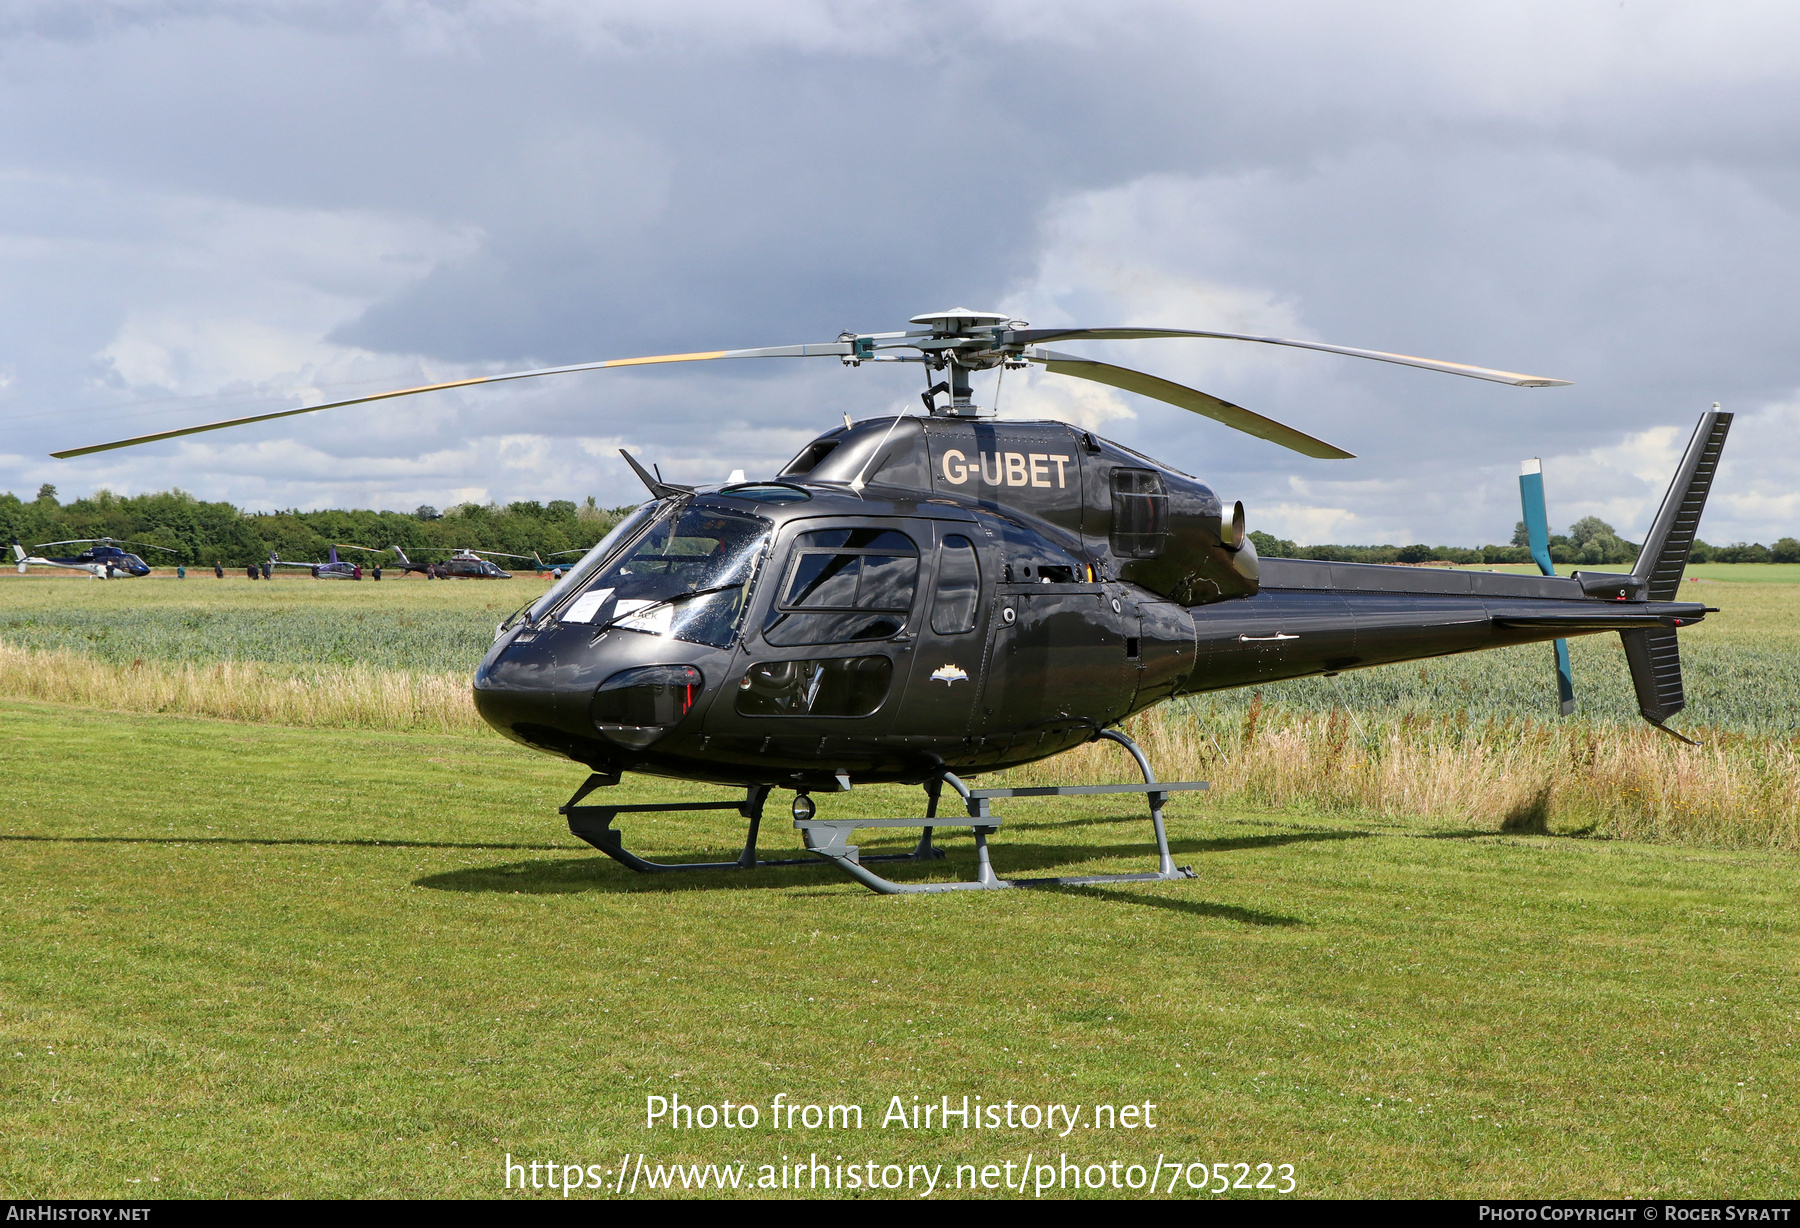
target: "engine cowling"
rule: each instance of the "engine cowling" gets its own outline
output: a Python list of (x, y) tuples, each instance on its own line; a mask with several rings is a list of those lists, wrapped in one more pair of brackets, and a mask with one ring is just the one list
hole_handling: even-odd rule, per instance
[[(1119, 470), (1112, 475), (1113, 521), (1108, 543), (1118, 559), (1121, 578), (1183, 605), (1198, 605), (1256, 593), (1259, 587), (1257, 554), (1245, 531), (1242, 503), (1235, 503), (1228, 517), (1215, 493), (1203, 484), (1166, 470)], [(1149, 488), (1120, 491), (1125, 484)], [(1160, 508), (1156, 487), (1162, 490)]]

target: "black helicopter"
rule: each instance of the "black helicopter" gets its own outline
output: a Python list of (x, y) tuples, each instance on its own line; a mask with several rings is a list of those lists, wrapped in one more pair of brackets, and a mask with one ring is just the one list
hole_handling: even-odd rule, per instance
[(154, 545), (125, 542), (108, 537), (99, 539), (76, 539), (38, 544), (30, 549), (35, 552), (58, 546), (85, 545), (90, 547), (76, 555), (52, 557), (30, 554), (17, 542), (11, 544), (19, 574), (26, 574), (32, 565), (86, 571), (95, 578), (140, 577), (150, 574), (151, 568), (140, 556), (122, 548), (128, 546), (138, 550), (151, 549), (172, 553), (177, 551)]
[(466, 548), (455, 548), (448, 559), (438, 562), (411, 559), (399, 545), (390, 547), (398, 558), (401, 575), (417, 572), (430, 579), (511, 579), (513, 574), (504, 570), (487, 556), (526, 559), (532, 559), (541, 569), (544, 565), (535, 555), (525, 556), (494, 551), (478, 551)]
[[(1710, 611), (1674, 599), (1731, 416), (1704, 414), (1632, 572), (1536, 576), (1257, 558), (1241, 502), (1228, 507), (1197, 478), (1068, 423), (1000, 421), (972, 398), (970, 372), (1031, 363), (1167, 401), (1315, 458), (1351, 454), (1246, 409), (1153, 376), (1041, 348), (1049, 340), (1208, 337), (1300, 346), (1530, 387), (1565, 382), (1373, 351), (1235, 334), (1151, 329), (1033, 329), (1003, 316), (959, 310), (915, 317), (916, 332), (842, 335), (836, 343), (628, 359), (457, 381), (443, 387), (614, 366), (758, 356), (837, 356), (846, 364), (913, 360), (947, 376), (923, 394), (928, 414), (849, 422), (816, 438), (770, 480), (696, 489), (662, 480), (626, 457), (653, 495), (553, 587), (502, 624), (473, 681), (482, 717), (514, 741), (585, 764), (593, 774), (563, 809), (575, 834), (638, 871), (752, 867), (756, 837), (770, 789), (794, 789), (794, 819), (808, 848), (880, 892), (1019, 886), (994, 874), (987, 856), (991, 799), (1049, 793), (1136, 792), (1148, 795), (1160, 866), (1153, 873), (1042, 880), (1069, 883), (1189, 877), (1171, 861), (1160, 812), (1168, 794), (1204, 784), (1157, 782), (1143, 754), (1115, 727), (1128, 716), (1174, 696), (1585, 634), (1620, 632), (1643, 717), (1658, 727), (1685, 705), (1675, 634)], [(659, 866), (627, 852), (611, 821), (626, 811), (735, 808), (751, 822), (744, 852), (735, 862)], [(873, 872), (850, 839), (859, 827), (924, 827), (914, 859), (935, 857), (934, 826), (972, 827), (979, 866), (973, 882), (896, 883)], [(973, 790), (961, 777), (1033, 762), (1101, 737), (1121, 743), (1143, 770), (1143, 785)], [(746, 800), (699, 806), (582, 805), (584, 797), (630, 771), (746, 788)], [(930, 801), (925, 819), (819, 819), (811, 796), (873, 782), (923, 783)], [(53, 454), (72, 456), (323, 408), (272, 413)], [(968, 819), (937, 816), (942, 786), (962, 799)]]

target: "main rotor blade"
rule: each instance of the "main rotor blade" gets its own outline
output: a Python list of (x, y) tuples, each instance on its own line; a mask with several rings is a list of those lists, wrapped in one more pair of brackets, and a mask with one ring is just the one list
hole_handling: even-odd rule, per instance
[(1200, 391), (1138, 371), (1039, 348), (1026, 354), (1030, 360), (1041, 363), (1052, 373), (1082, 378), (1161, 400), (1215, 420), (1233, 428), (1309, 456), (1322, 459), (1351, 459), (1353, 454), (1276, 421)]
[(1033, 345), (1040, 342), (1077, 339), (1108, 340), (1175, 338), (1229, 339), (1308, 349), (1393, 363), (1524, 387), (1568, 386), (1570, 381), (1378, 351), (1291, 339), (1206, 331), (1120, 328), (1092, 329), (1071, 328), (1019, 330), (1003, 333), (1002, 340), (1006, 344), (1022, 343)]
[(236, 418), (213, 423), (164, 431), (102, 444), (69, 449), (49, 454), (54, 458), (63, 459), (280, 418), (421, 393), (545, 376), (621, 367), (723, 359), (767, 357), (846, 356), (853, 350), (848, 343), (834, 342), (628, 358), (475, 377), (389, 391), (298, 408)]

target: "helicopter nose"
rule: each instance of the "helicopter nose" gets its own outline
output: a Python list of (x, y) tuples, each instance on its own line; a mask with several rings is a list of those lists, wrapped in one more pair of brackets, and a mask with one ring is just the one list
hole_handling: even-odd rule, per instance
[(676, 646), (659, 638), (632, 636), (629, 640), (590, 645), (586, 626), (536, 633), (524, 631), (499, 640), (474, 678), (473, 697), (482, 719), (509, 737), (588, 762), (598, 756), (611, 759), (647, 749), (680, 726), (696, 708), (708, 681), (697, 665), (668, 662), (669, 655), (682, 655)]

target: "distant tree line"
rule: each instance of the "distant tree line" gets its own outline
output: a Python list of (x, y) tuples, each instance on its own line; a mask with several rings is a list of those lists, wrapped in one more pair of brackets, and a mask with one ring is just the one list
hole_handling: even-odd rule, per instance
[(334, 543), (384, 549), (397, 544), (411, 556), (440, 559), (457, 547), (527, 556), (535, 551), (548, 561), (553, 552), (588, 549), (631, 509), (602, 509), (591, 496), (581, 505), (569, 500), (514, 502), (504, 506), (465, 504), (441, 512), (425, 505), (412, 512), (352, 510), (245, 512), (226, 502), (204, 502), (181, 490), (123, 497), (106, 491), (60, 505), (54, 486), (44, 485), (30, 502), (9, 493), (0, 494), (0, 535), (29, 547), (41, 542), (104, 537), (165, 547), (171, 552), (143, 551), (152, 566), (210, 566), (215, 562), (238, 568), (266, 559), (272, 550), (282, 559), (305, 562), (323, 561)]
[[(129, 497), (104, 491), (60, 505), (54, 485), (43, 485), (31, 501), (0, 493), (0, 538), (29, 546), (48, 541), (105, 537), (166, 547), (171, 552), (145, 551), (151, 565), (243, 566), (266, 559), (271, 550), (284, 560), (321, 561), (335, 542), (386, 550), (397, 543), (410, 555), (440, 558), (452, 549), (465, 548), (548, 558), (557, 551), (589, 549), (631, 509), (599, 507), (591, 495), (581, 504), (566, 500), (458, 505), (443, 512), (425, 505), (412, 512), (354, 510), (243, 512), (228, 502), (203, 502), (180, 489)], [(1258, 531), (1250, 533), (1259, 555), (1349, 562), (1494, 564), (1531, 562), (1522, 521), (1509, 544), (1474, 547), (1411, 545), (1301, 545)], [(1585, 517), (1549, 539), (1551, 558), (1557, 564), (1595, 567), (1631, 565), (1640, 549), (1597, 517)], [(1696, 562), (1800, 562), (1800, 540), (1784, 536), (1771, 547), (1758, 543), (1715, 546), (1696, 540), (1691, 558)]]
[[(1260, 556), (1349, 562), (1415, 564), (1435, 562), (1467, 564), (1531, 563), (1525, 526), (1522, 521), (1517, 524), (1510, 544), (1473, 547), (1412, 545), (1346, 546), (1334, 545), (1302, 546), (1260, 531), (1249, 534)], [(1592, 567), (1632, 565), (1641, 546), (1620, 538), (1611, 525), (1591, 515), (1575, 522), (1565, 534), (1550, 534), (1548, 544), (1552, 560), (1555, 564)], [(1693, 562), (1757, 562), (1800, 563), (1800, 540), (1784, 536), (1771, 547), (1758, 543), (1739, 543), (1718, 547), (1696, 539), (1690, 557)]]

